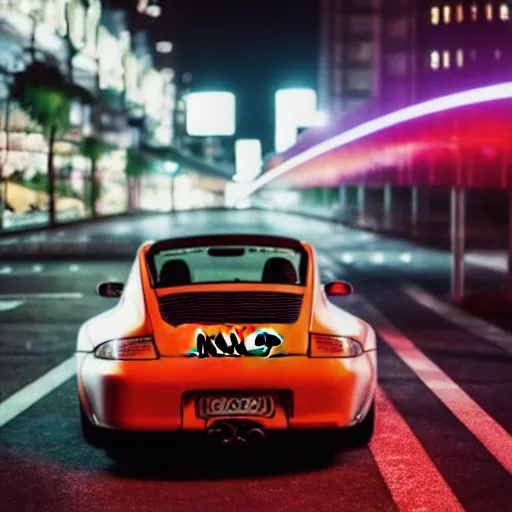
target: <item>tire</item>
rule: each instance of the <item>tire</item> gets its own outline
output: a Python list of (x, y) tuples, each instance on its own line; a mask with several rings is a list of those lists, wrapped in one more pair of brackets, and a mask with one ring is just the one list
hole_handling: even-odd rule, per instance
[(92, 424), (81, 407), (80, 408), (80, 415), (81, 429), (84, 440), (90, 445), (97, 448), (103, 448), (104, 442), (102, 432), (100, 428)]
[(375, 404), (373, 400), (369, 410), (363, 421), (352, 427), (350, 427), (346, 433), (346, 444), (350, 447), (356, 448), (357, 447), (363, 447), (369, 444), (373, 436), (375, 420)]

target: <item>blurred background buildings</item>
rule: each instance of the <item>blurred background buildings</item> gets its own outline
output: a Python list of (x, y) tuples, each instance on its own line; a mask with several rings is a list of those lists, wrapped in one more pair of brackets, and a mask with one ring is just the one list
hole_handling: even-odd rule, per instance
[[(37, 116), (30, 115), (31, 107), (41, 99), (35, 96), (31, 105), (22, 105), (11, 95), (12, 83), (35, 63), (43, 63), (49, 69), (58, 70), (66, 84), (72, 84), (86, 91), (93, 98), (88, 102), (76, 101), (74, 97), (66, 98), (66, 107), (69, 111), (69, 123), (52, 144), (56, 218), (61, 220), (87, 216), (93, 213), (106, 214), (123, 212), (129, 209), (181, 209), (222, 204), (221, 193), (227, 175), (202, 161), (196, 162), (188, 158), (190, 142), (184, 129), (185, 117), (184, 95), (191, 80), (190, 74), (183, 73), (177, 62), (173, 42), (153, 32), (151, 23), (156, 21), (164, 8), (156, 2), (119, 2), (109, 0), (1, 0), (0, 5), (0, 169), (3, 224), (5, 228), (26, 223), (48, 222), (49, 184), (48, 156), (49, 152), (48, 129)], [(66, 97), (63, 86), (59, 92)], [(178, 200), (174, 206), (171, 195)]]
[(452, 1), (418, 0), (320, 0), (319, 93), (320, 108), (336, 115), (349, 113), (372, 100), (385, 110), (391, 111), (409, 104), (462, 90), (509, 80), (512, 74), (510, 2), (466, 0)]

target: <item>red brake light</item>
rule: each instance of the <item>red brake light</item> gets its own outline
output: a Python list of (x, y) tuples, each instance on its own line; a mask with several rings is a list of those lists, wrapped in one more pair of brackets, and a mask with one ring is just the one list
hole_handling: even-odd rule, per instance
[(333, 281), (325, 284), (324, 289), (327, 296), (345, 296), (350, 295), (353, 291), (353, 286), (349, 283), (342, 281)]

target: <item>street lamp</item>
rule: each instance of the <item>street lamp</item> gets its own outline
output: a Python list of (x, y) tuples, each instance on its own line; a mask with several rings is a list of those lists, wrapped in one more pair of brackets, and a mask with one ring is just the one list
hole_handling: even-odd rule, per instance
[(161, 6), (155, 3), (148, 5), (145, 11), (146, 14), (154, 18), (156, 18), (160, 16), (161, 12)]
[(178, 163), (173, 161), (165, 161), (163, 165), (164, 171), (170, 175), (170, 191), (171, 207), (170, 211), (173, 212), (175, 211), (175, 194), (174, 185), (175, 177), (174, 179), (175, 174), (179, 171), (180, 167)]

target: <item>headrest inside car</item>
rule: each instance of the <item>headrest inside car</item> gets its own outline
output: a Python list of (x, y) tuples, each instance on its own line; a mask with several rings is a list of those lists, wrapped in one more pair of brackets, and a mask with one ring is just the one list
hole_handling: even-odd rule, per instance
[(162, 267), (159, 280), (159, 286), (163, 287), (180, 286), (191, 284), (191, 276), (189, 266), (184, 260), (178, 259), (167, 261)]
[(290, 261), (284, 258), (276, 257), (275, 258), (271, 258), (266, 262), (263, 270), (262, 281), (264, 283), (287, 284), (297, 284), (297, 274), (293, 265)]

